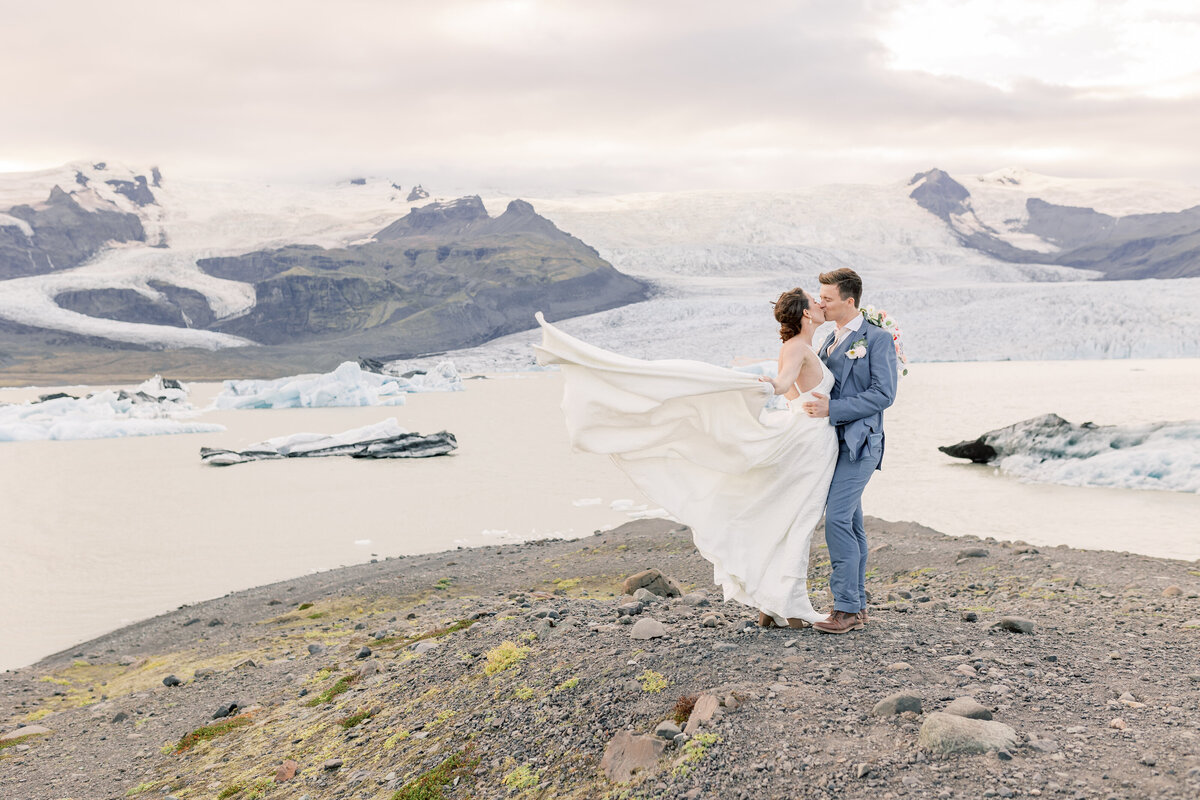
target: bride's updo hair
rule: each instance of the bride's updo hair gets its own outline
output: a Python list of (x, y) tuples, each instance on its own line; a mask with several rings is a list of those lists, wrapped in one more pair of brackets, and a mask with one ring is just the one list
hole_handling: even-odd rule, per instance
[(808, 309), (809, 303), (807, 295), (803, 289), (795, 288), (784, 293), (775, 301), (774, 310), (775, 319), (780, 323), (779, 333), (781, 341), (785, 342), (800, 333), (804, 311)]

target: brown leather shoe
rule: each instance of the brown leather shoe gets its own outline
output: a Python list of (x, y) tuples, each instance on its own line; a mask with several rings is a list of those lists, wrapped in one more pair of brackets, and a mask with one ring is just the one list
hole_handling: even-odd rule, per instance
[(787, 618), (788, 627), (791, 629), (803, 629), (812, 627), (812, 623), (800, 618)]
[(779, 627), (773, 617), (764, 612), (760, 612), (758, 623), (759, 626), (763, 628), (774, 628)]
[(828, 619), (814, 624), (814, 628), (821, 633), (836, 634), (842, 634), (863, 628), (863, 624), (860, 620), (857, 612), (843, 612), (834, 610), (830, 615)]

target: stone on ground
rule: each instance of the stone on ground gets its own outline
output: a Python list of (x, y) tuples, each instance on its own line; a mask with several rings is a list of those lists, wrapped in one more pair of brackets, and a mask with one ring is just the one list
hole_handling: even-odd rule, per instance
[(647, 569), (626, 578), (623, 584), (623, 590), (625, 594), (633, 594), (638, 588), (644, 588), (656, 595), (666, 597), (680, 597), (682, 593), (676, 581), (664, 575), (658, 569)]
[(1, 735), (0, 736), (0, 742), (9, 741), (22, 738), (26, 736), (39, 735), (45, 735), (54, 732), (50, 729), (40, 725), (28, 725)]
[(284, 761), (278, 769), (274, 779), (276, 783), (282, 783), (292, 779), (295, 775), (299, 766), (298, 762), (289, 759)]
[(1030, 634), (1034, 633), (1034, 623), (1030, 620), (1024, 618), (1013, 616), (1003, 616), (994, 626), (1000, 629), (1015, 633)]
[(922, 699), (917, 695), (907, 692), (899, 692), (888, 696), (878, 702), (872, 709), (872, 714), (876, 716), (888, 716), (910, 711), (920, 714), (922, 710)]
[(965, 718), (942, 712), (931, 712), (920, 729), (918, 745), (933, 752), (944, 754), (967, 753), (982, 753), (991, 751), (1010, 750), (1016, 745), (1016, 732), (1009, 726), (999, 722)]
[(683, 732), (691, 737), (699, 728), (710, 723), (720, 706), (720, 701), (717, 696), (709, 694), (702, 694), (697, 700), (690, 715)]
[(988, 720), (992, 720), (992, 713), (973, 698), (964, 696), (957, 698), (948, 705), (944, 710), (945, 713), (972, 719)]
[(631, 633), (631, 638), (637, 640), (647, 640), (662, 637), (666, 635), (666, 630), (662, 623), (651, 617), (641, 617), (633, 626)]
[(628, 731), (623, 731), (615, 736), (606, 746), (601, 765), (602, 769), (610, 780), (617, 783), (626, 783), (638, 772), (645, 772), (654, 766), (666, 747), (666, 741), (654, 736), (638, 735)]

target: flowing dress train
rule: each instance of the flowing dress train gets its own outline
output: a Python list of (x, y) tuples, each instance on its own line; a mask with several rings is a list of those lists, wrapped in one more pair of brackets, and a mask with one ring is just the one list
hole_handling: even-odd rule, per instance
[(608, 454), (645, 495), (692, 529), (695, 546), (714, 567), (714, 578), (726, 597), (768, 613), (781, 625), (790, 617), (815, 622), (826, 617), (812, 608), (806, 585), (812, 533), (824, 510), (838, 451), (835, 429), (826, 418), (809, 418), (800, 408), (813, 392), (829, 393), (835, 379), (825, 366), (820, 384), (789, 403), (787, 411), (765, 408), (774, 393), (770, 385), (751, 375), (697, 361), (681, 360), (646, 361), (616, 354), (574, 339), (536, 315), (544, 337), (534, 348), (540, 364), (558, 364), (564, 376), (563, 410), (571, 443), (579, 451)]

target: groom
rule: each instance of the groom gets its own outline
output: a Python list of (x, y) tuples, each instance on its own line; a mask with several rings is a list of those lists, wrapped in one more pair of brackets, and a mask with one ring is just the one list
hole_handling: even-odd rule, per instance
[(880, 468), (884, 448), (883, 413), (895, 400), (898, 376), (897, 358), (892, 336), (881, 328), (868, 322), (860, 310), (862, 280), (854, 270), (844, 268), (821, 274), (819, 297), (827, 321), (835, 322), (838, 328), (820, 345), (819, 355), (836, 379), (828, 397), (814, 392), (814, 400), (804, 403), (804, 410), (812, 417), (827, 417), (836, 428), (839, 452), (827, 502), (825, 532), (832, 569), (830, 588), (834, 597), (834, 609), (826, 620), (813, 624), (821, 633), (840, 634), (862, 629), (867, 621), (865, 577), (868, 554), (861, 502), (862, 493), (874, 471)]

